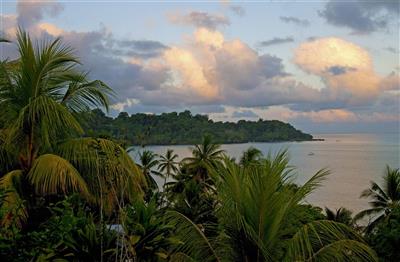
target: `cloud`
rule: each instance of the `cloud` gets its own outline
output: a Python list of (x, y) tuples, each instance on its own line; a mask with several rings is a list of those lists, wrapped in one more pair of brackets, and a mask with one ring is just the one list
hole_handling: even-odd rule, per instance
[(330, 37), (332, 38), (322, 38), (303, 43), (296, 49), (295, 54), (294, 62), (300, 66), (304, 70), (308, 72), (320, 75), (325, 73), (328, 68), (335, 66), (339, 66), (353, 68), (360, 70), (370, 70), (372, 67), (372, 61), (368, 52), (364, 49), (352, 43), (339, 38)]
[(132, 98), (128, 98), (123, 102), (116, 103), (112, 105), (111, 104), (111, 109), (117, 110), (117, 111), (121, 112), (125, 110), (125, 108), (130, 107), (131, 107), (140, 103), (140, 101), (136, 99)]
[(17, 1), (18, 25), (27, 28), (42, 20), (44, 16), (54, 17), (61, 13), (63, 7), (61, 4), (53, 1), (26, 0), (28, 1)]
[(187, 14), (175, 13), (171, 13), (167, 15), (168, 20), (172, 23), (176, 24), (189, 25), (197, 27), (202, 27), (215, 30), (217, 27), (226, 26), (230, 25), (230, 20), (223, 15), (215, 14), (210, 14), (206, 12), (193, 11)]
[(121, 40), (113, 39), (109, 46), (107, 47), (112, 54), (122, 57), (127, 56), (136, 58), (141, 59), (147, 59), (151, 58), (156, 57), (162, 54), (164, 50), (169, 47), (158, 41), (150, 40)]
[(164, 57), (165, 61), (171, 69), (178, 73), (179, 75), (175, 80), (175, 86), (179, 89), (184, 89), (189, 86), (191, 90), (195, 91), (195, 94), (199, 95), (207, 99), (211, 99), (215, 98), (218, 94), (218, 90), (213, 86), (211, 84), (204, 73), (202, 66), (192, 53), (186, 50), (175, 47), (173, 47), (164, 53)]
[(162, 50), (168, 47), (162, 43), (158, 41), (148, 40), (120, 40), (122, 41), (118, 41), (117, 43), (119, 47), (126, 47), (133, 48), (137, 50), (143, 51)]
[(392, 22), (396, 25), (396, 20), (398, 20), (399, 10), (400, 10), (398, 1), (372, 1), (374, 2), (366, 1), (336, 1), (332, 0), (327, 2), (323, 10), (319, 12), (320, 16), (324, 18), (329, 23), (336, 26), (350, 28), (356, 33), (370, 33), (375, 31), (386, 30), (390, 27)]
[[(377, 121), (395, 121), (396, 104), (399, 100), (398, 89), (398, 73), (393, 73), (381, 78), (373, 69), (371, 57), (367, 51), (361, 47), (339, 38), (320, 38), (303, 43), (296, 49), (293, 62), (306, 72), (321, 78), (325, 86), (320, 90), (304, 84), (286, 71), (282, 59), (276, 56), (268, 54), (268, 45), (262, 54), (237, 38), (228, 39), (220, 32), (215, 29), (218, 25), (196, 28), (186, 41), (169, 45), (149, 39), (118, 39), (106, 27), (86, 32), (69, 31), (52, 24), (36, 20), (30, 20), (35, 22), (30, 25), (29, 30), (37, 38), (61, 36), (68, 44), (74, 47), (83, 64), (82, 69), (90, 71), (90, 78), (103, 80), (115, 90), (119, 96), (112, 106), (112, 110), (134, 112), (152, 112), (157, 113), (188, 108), (198, 113), (205, 112), (222, 115), (227, 119), (237, 117), (260, 117), (267, 119), (275, 115), (276, 119), (289, 120), (302, 120), (322, 123), (332, 121), (369, 121), (368, 116)], [(5, 31), (10, 32), (15, 31), (17, 16), (7, 16)], [(365, 106), (365, 104), (377, 111), (364, 112), (356, 111)], [(4, 48), (6, 54), (13, 54), (10, 50)]]
[(290, 36), (289, 36), (285, 38), (274, 37), (276, 38), (274, 38), (269, 40), (263, 41), (259, 43), (259, 46), (265, 47), (273, 45), (277, 45), (287, 43), (294, 42), (294, 38)]
[(281, 15), (280, 20), (286, 23), (292, 23), (297, 25), (300, 26), (306, 27), (310, 25), (310, 24), (309, 20), (305, 19), (301, 19), (296, 17), (288, 16), (282, 16)]
[(36, 27), (42, 31), (44, 31), (50, 35), (53, 36), (57, 37), (60, 36), (66, 32), (63, 29), (59, 28), (56, 26), (52, 24), (48, 23), (39, 23)]
[(312, 41), (303, 43), (295, 51), (294, 61), (300, 68), (309, 73), (319, 76), (324, 82), (327, 88), (323, 91), (331, 100), (340, 101), (345, 101), (350, 104), (360, 104), (365, 103), (374, 99), (379, 95), (380, 90), (379, 86), (380, 78), (373, 69), (371, 57), (366, 50), (354, 44), (338, 38), (323, 38)]
[(244, 16), (245, 14), (245, 10), (242, 6), (234, 5), (230, 5), (229, 8), (232, 12), (239, 16)]
[[(161, 76), (155, 83), (155, 87), (151, 88), (145, 84), (140, 85), (133, 81), (129, 84), (132, 96), (126, 96), (138, 99), (143, 105), (166, 106), (177, 108), (196, 106), (229, 105), (250, 107), (294, 103), (309, 103), (320, 96), (319, 91), (293, 80), (289, 74), (285, 72), (282, 60), (278, 57), (267, 54), (260, 55), (253, 49), (238, 39), (226, 40), (220, 32), (198, 27), (183, 45), (172, 45), (165, 49), (160, 56), (148, 60), (132, 61), (132, 65), (136, 65), (138, 78), (143, 80), (143, 74), (152, 69)], [(152, 65), (143, 68), (144, 65), (149, 65), (150, 60)]]
[(232, 117), (235, 118), (258, 118), (258, 115), (253, 112), (254, 111), (248, 110), (245, 110), (241, 111), (237, 111), (233, 112)]
[(340, 75), (348, 73), (346, 72), (356, 71), (356, 69), (351, 67), (338, 66), (336, 65), (337, 66), (332, 66), (327, 69), (327, 71), (333, 75)]
[(387, 48), (383, 49), (389, 52), (394, 54), (398, 54), (399, 52), (399, 48), (389, 47), (385, 47)]
[[(381, 90), (395, 90), (400, 91), (400, 76), (398, 72), (392, 72), (387, 76), (380, 80), (380, 86)], [(400, 100), (399, 103), (400, 105)]]

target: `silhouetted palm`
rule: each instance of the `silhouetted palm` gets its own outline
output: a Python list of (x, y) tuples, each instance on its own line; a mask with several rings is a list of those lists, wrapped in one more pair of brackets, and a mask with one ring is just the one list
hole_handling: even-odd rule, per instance
[(222, 160), (225, 151), (221, 149), (221, 146), (212, 142), (211, 136), (204, 136), (202, 143), (191, 148), (192, 153), (192, 157), (183, 158), (182, 162), (195, 174), (196, 178), (202, 181), (206, 181), (208, 179), (207, 170), (208, 168), (217, 166), (215, 165)]
[(351, 211), (347, 209), (342, 207), (338, 209), (334, 210), (328, 209), (330, 208), (325, 207), (325, 211), (327, 220), (330, 220), (342, 223), (350, 226), (353, 224), (352, 213)]
[(158, 188), (157, 184), (152, 175), (162, 176), (161, 175), (160, 173), (156, 171), (156, 167), (158, 166), (159, 162), (157, 159), (157, 155), (153, 152), (148, 150), (144, 150), (139, 154), (140, 160), (140, 164), (138, 164), (139, 167), (142, 171), (143, 175), (144, 175), (149, 186), (153, 190)]
[(253, 147), (251, 147), (244, 151), (239, 163), (243, 166), (247, 166), (258, 162), (262, 156), (262, 152), (258, 149)]
[(173, 149), (168, 149), (165, 155), (166, 156), (160, 155), (158, 170), (162, 173), (163, 173), (164, 179), (164, 186), (168, 178), (172, 176), (178, 172), (178, 165), (179, 163), (175, 161), (178, 157), (178, 155), (174, 153)]
[(383, 187), (379, 186), (375, 181), (371, 181), (371, 187), (363, 191), (361, 195), (362, 198), (370, 198), (373, 200), (368, 203), (372, 206), (372, 208), (364, 210), (359, 213), (355, 216), (355, 220), (363, 218), (367, 216), (375, 217), (369, 224), (366, 228), (367, 232), (371, 231), (377, 224), (385, 218), (389, 216), (392, 211), (400, 206), (400, 169), (393, 169), (387, 166), (383, 177), (384, 181)]

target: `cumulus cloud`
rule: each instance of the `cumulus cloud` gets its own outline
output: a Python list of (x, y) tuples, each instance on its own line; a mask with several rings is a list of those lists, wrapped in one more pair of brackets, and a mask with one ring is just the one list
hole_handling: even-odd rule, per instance
[(54, 1), (52, 1), (26, 0), (28, 1), (18, 1), (17, 3), (18, 21), (18, 25), (23, 26), (21, 27), (27, 28), (42, 20), (44, 16), (56, 17), (63, 9), (63, 7), (61, 4)]
[(305, 19), (301, 19), (296, 17), (290, 16), (282, 16), (281, 15), (280, 20), (286, 23), (292, 23), (297, 25), (300, 26), (306, 27), (310, 25), (310, 24), (309, 20)]
[(225, 104), (250, 106), (261, 105), (268, 105), (282, 103), (290, 103), (294, 101), (309, 101), (318, 95), (318, 91), (288, 78), (289, 74), (285, 72), (281, 58), (267, 54), (261, 55), (240, 40), (226, 40), (220, 32), (199, 27), (193, 34), (188, 43), (182, 46), (172, 46), (164, 51), (162, 55), (154, 60), (163, 65), (165, 70), (169, 72), (169, 78), (161, 84), (159, 89), (149, 92), (146, 88), (137, 93), (141, 102), (157, 104), (158, 103), (175, 105), (212, 104)]
[(166, 16), (170, 22), (175, 24), (190, 25), (197, 27), (202, 27), (212, 29), (216, 29), (217, 27), (226, 26), (230, 25), (230, 20), (222, 14), (210, 14), (206, 12), (194, 11), (187, 14), (177, 13), (170, 13)]
[(294, 38), (290, 36), (283, 38), (276, 37), (269, 40), (259, 42), (259, 46), (264, 47), (270, 46), (273, 45), (277, 45), (287, 43), (294, 42)]
[[(387, 76), (380, 80), (380, 86), (381, 90), (395, 90), (400, 91), (400, 74), (397, 72), (392, 72)], [(400, 104), (400, 101), (399, 102)]]
[(225, 106), (225, 111), (208, 114), (210, 117), (218, 121), (237, 121), (237, 119), (250, 118), (258, 117), (267, 120), (274, 120), (274, 119), (288, 122), (305, 123), (318, 123), (322, 124), (337, 123), (383, 123), (399, 121), (400, 116), (398, 114), (391, 112), (354, 112), (344, 109), (337, 109), (315, 110), (305, 112), (293, 110), (286, 106), (272, 106), (268, 107), (245, 109), (247, 108), (239, 107)]
[(336, 1), (332, 0), (327, 2), (324, 8), (320, 13), (320, 16), (324, 18), (329, 23), (336, 26), (346, 27), (351, 29), (356, 33), (368, 33), (380, 30), (387, 30), (390, 25), (398, 25), (399, 6), (400, 2), (396, 1), (364, 1), (360, 0), (356, 1)]
[(132, 98), (128, 98), (123, 102), (116, 103), (112, 105), (111, 104), (111, 109), (117, 110), (117, 111), (121, 112), (125, 110), (125, 108), (131, 107), (140, 103), (140, 101), (136, 99)]
[(354, 44), (338, 38), (322, 38), (316, 40), (307, 42), (300, 45), (295, 51), (294, 62), (302, 69), (307, 72), (321, 77), (328, 88), (323, 92), (333, 100), (343, 100), (347, 101), (351, 104), (355, 104), (364, 103), (379, 96), (379, 83), (381, 79), (373, 70), (371, 57), (366, 50)]
[[(49, 12), (44, 10), (39, 18), (31, 19), (29, 30), (35, 37), (54, 37), (59, 36), (76, 49), (77, 54), (81, 59), (84, 69), (90, 71), (90, 77), (94, 79), (102, 79), (114, 89), (119, 96), (111, 108), (116, 111), (143, 112), (163, 112), (188, 108), (199, 113), (204, 112), (229, 118), (252, 117), (273, 118), (285, 120), (303, 119), (315, 122), (344, 121), (367, 121), (369, 115), (377, 121), (395, 121), (396, 104), (399, 100), (399, 80), (398, 71), (381, 78), (373, 69), (371, 57), (365, 49), (339, 38), (328, 38), (314, 39), (302, 44), (296, 49), (293, 61), (304, 71), (320, 77), (325, 84), (325, 88), (319, 90), (304, 84), (285, 71), (282, 59), (267, 53), (261, 54), (239, 39), (227, 39), (216, 28), (227, 23), (206, 24), (207, 22), (191, 23), (197, 27), (185, 42), (168, 45), (157, 41), (145, 39), (118, 39), (106, 28), (85, 32), (68, 31), (40, 20)], [(3, 32), (14, 33), (20, 13), (16, 16), (6, 16)], [(354, 112), (353, 107), (370, 104), (379, 108), (379, 112)], [(13, 53), (6, 48), (1, 49), (8, 55)]]

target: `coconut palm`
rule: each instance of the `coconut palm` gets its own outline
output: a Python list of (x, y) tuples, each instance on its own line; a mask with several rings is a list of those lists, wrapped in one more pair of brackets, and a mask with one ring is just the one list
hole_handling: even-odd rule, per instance
[(207, 169), (211, 167), (215, 167), (217, 163), (221, 161), (223, 157), (225, 151), (221, 149), (221, 146), (212, 142), (211, 136), (204, 136), (202, 143), (191, 148), (192, 156), (183, 159), (182, 162), (195, 174), (197, 179), (201, 181), (206, 181), (208, 178), (208, 173)]
[(328, 209), (330, 208), (325, 207), (326, 219), (329, 220), (339, 222), (345, 224), (349, 226), (352, 226), (353, 222), (352, 216), (352, 212), (351, 211), (347, 209), (342, 207), (338, 209), (334, 210)]
[(162, 177), (160, 173), (156, 171), (156, 169), (159, 163), (159, 159), (158, 161), (157, 156), (154, 152), (148, 150), (144, 150), (140, 153), (139, 154), (140, 162), (138, 165), (146, 179), (147, 182), (150, 188), (154, 190), (158, 188), (157, 184), (152, 175), (154, 175)]
[(168, 149), (165, 155), (166, 156), (160, 155), (159, 164), (158, 168), (159, 172), (163, 173), (164, 178), (164, 182), (163, 189), (165, 186), (168, 178), (172, 176), (178, 172), (178, 164), (179, 164), (176, 160), (178, 157), (178, 155), (174, 153), (173, 149)]
[[(218, 226), (213, 227), (222, 230), (218, 235), (211, 238), (206, 235), (206, 231), (178, 212), (169, 212), (169, 218), (184, 244), (179, 248), (175, 250), (174, 261), (226, 261), (346, 261), (350, 260), (361, 261), (377, 261), (376, 255), (366, 244), (359, 235), (346, 225), (332, 221), (324, 220), (313, 221), (304, 225), (294, 234), (289, 239), (285, 232), (285, 221), (303, 200), (309, 194), (325, 179), (329, 172), (325, 170), (319, 171), (295, 192), (288, 186), (293, 179), (291, 169), (288, 165), (286, 152), (281, 152), (274, 158), (268, 158), (259, 165), (254, 165), (244, 168), (230, 161), (226, 161), (217, 167), (216, 171), (212, 173), (220, 206), (216, 212), (218, 219)], [(285, 246), (285, 252), (278, 253), (283, 242)]]
[(367, 232), (371, 231), (378, 223), (390, 215), (393, 210), (400, 207), (400, 172), (399, 168), (393, 169), (387, 166), (383, 177), (384, 183), (382, 187), (375, 182), (371, 180), (371, 187), (363, 191), (361, 195), (362, 198), (369, 198), (373, 200), (368, 203), (373, 207), (362, 211), (355, 216), (355, 220), (361, 219), (367, 216), (373, 216), (373, 219), (366, 228)]
[(258, 149), (253, 147), (251, 147), (244, 151), (239, 163), (243, 166), (247, 166), (258, 162), (262, 156), (262, 152)]
[(76, 113), (81, 112), (93, 107), (102, 107), (108, 110), (109, 98), (113, 93), (109, 87), (99, 80), (89, 81), (86, 74), (77, 70), (80, 61), (73, 54), (73, 49), (63, 44), (60, 38), (50, 41), (42, 41), (34, 45), (30, 37), (26, 32), (19, 30), (17, 36), (18, 59), (14, 61), (2, 61), (0, 65), (0, 107), (2, 111), (0, 138), (0, 164), (2, 168), (0, 187), (8, 192), (4, 205), (11, 211), (12, 207), (23, 206), (17, 213), (26, 220), (26, 210), (35, 205), (38, 196), (44, 196), (79, 192), (88, 199), (97, 203), (108, 203), (111, 210), (117, 196), (132, 199), (141, 191), (141, 178), (138, 170), (133, 162), (121, 147), (110, 141), (103, 139), (77, 138), (83, 131), (76, 118)]

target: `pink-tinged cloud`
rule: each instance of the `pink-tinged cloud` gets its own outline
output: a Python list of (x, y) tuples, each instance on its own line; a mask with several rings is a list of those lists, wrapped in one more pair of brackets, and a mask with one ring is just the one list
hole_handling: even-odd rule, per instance
[[(273, 106), (266, 108), (249, 108), (225, 106), (224, 112), (215, 113), (211, 113), (210, 117), (218, 121), (233, 121), (237, 120), (235, 116), (237, 112), (245, 112), (250, 116), (250, 112), (256, 116), (263, 119), (274, 119), (291, 122), (294, 121), (320, 123), (374, 123), (378, 122), (382, 123), (389, 122), (400, 122), (400, 116), (397, 112), (385, 113), (375, 112), (371, 113), (365, 112), (354, 112), (344, 109), (332, 109), (312, 111), (302, 112), (304, 111), (296, 111), (284, 106)], [(248, 117), (249, 120), (255, 117), (252, 117)]]
[(296, 49), (293, 60), (300, 68), (309, 73), (320, 76), (326, 85), (326, 94), (333, 99), (339, 99), (347, 96), (350, 104), (359, 104), (376, 98), (379, 94), (381, 77), (376, 74), (373, 68), (371, 58), (368, 52), (359, 46), (339, 38), (323, 38), (309, 42), (303, 43)]
[(52, 17), (56, 16), (61, 13), (63, 9), (63, 5), (55, 1), (49, 0), (45, 1), (37, 0), (25, 0), (23, 1), (18, 1), (17, 5), (18, 19), (18, 24), (23, 27), (27, 28), (37, 23), (43, 19), (45, 15)]
[(208, 28), (214, 30), (220, 26), (225, 26), (230, 25), (230, 20), (225, 16), (221, 14), (210, 14), (206, 12), (193, 11), (186, 14), (182, 14), (181, 12), (168, 13), (167, 16), (168, 19), (171, 23), (185, 25), (189, 25), (201, 28)]

